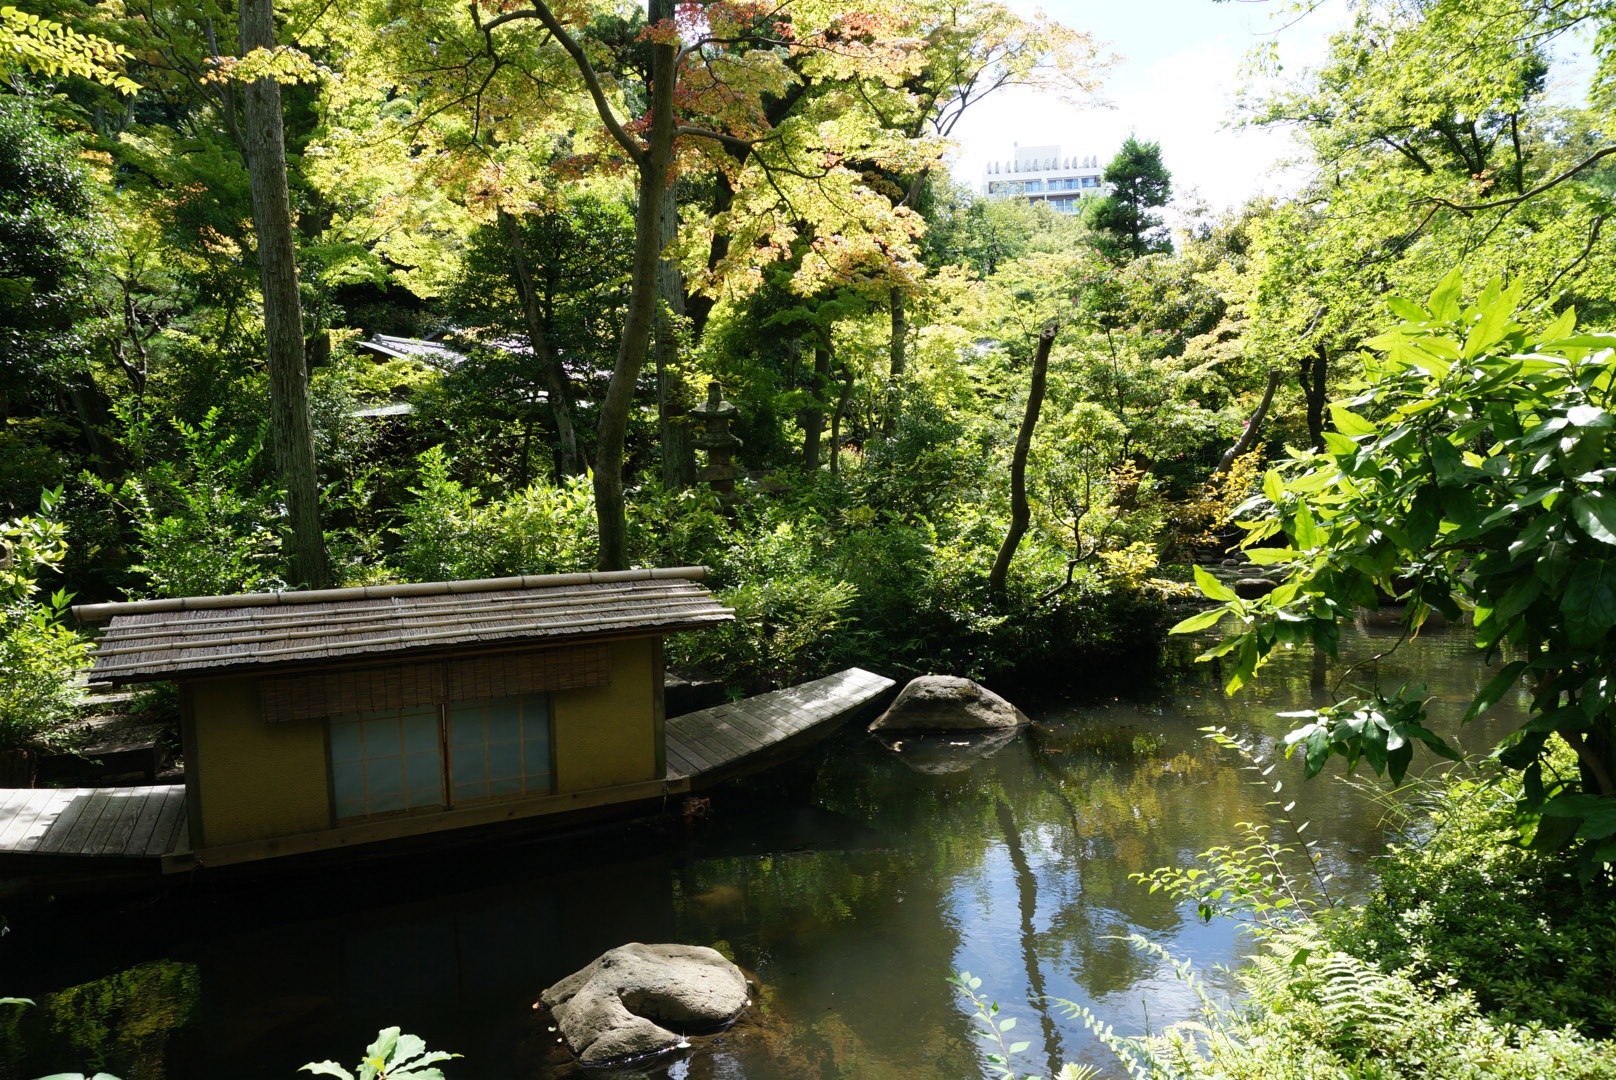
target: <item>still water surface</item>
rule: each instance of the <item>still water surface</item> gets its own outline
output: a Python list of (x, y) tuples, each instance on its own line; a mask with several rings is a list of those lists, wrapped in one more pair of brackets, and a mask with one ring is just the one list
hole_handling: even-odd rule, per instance
[[(1129, 879), (1131, 874), (1191, 862), (1198, 851), (1237, 839), (1236, 822), (1270, 820), (1272, 794), (1197, 732), (1209, 724), (1270, 743), (1293, 723), (1273, 714), (1319, 702), (1308, 657), (1289, 657), (1232, 700), (1198, 672), (1155, 699), (1044, 703), (1031, 730), (985, 757), (922, 739), (895, 750), (855, 729), (842, 732), (811, 757), (749, 789), (716, 791), (708, 821), (605, 831), (572, 842), (498, 847), (249, 887), (199, 880), (159, 897), (0, 904), (10, 926), (0, 941), (0, 992), (35, 997), (37, 1007), (0, 1013), (0, 1080), (22, 1080), (59, 1071), (108, 1071), (127, 1080), (292, 1079), (301, 1063), (332, 1058), (350, 1067), (378, 1028), (396, 1024), (465, 1057), (446, 1066), (448, 1080), (575, 1076), (533, 1002), (542, 988), (613, 946), (635, 940), (715, 944), (757, 977), (765, 991), (745, 1022), (647, 1075), (678, 1078), (969, 1078), (983, 1075), (983, 1048), (968, 1010), (944, 979), (966, 969), (1018, 1024), (1019, 1071), (1048, 1074), (1069, 1059), (1121, 1072), (1083, 1027), (1045, 999), (1083, 1003), (1127, 1034), (1188, 1018), (1195, 1004), (1167, 964), (1130, 946), (1126, 936), (1138, 932), (1204, 969), (1238, 962), (1244, 942), (1227, 921), (1202, 925), (1192, 911)], [(1337, 892), (1350, 898), (1367, 886), (1386, 837), (1379, 808), (1342, 782), (1325, 778), (1303, 784), (1298, 761), (1275, 770), (1316, 839)], [(1377, 665), (1382, 683), (1425, 682), (1445, 730), (1490, 675), (1464, 633), (1423, 635)], [(1342, 644), (1348, 661), (1388, 649), (1396, 635), (1365, 627)], [(1491, 732), (1477, 724), (1457, 736), (1470, 753), (1482, 751)], [(1347, 676), (1348, 686), (1374, 677), (1367, 667)]]

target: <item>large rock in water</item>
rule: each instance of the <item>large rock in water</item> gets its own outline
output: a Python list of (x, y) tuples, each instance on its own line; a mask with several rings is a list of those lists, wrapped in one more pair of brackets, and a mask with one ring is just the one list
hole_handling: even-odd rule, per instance
[(546, 989), (540, 996), (579, 1062), (589, 1066), (606, 1065), (674, 1049), (686, 1033), (719, 1029), (734, 1021), (750, 1001), (746, 979), (738, 968), (713, 949), (699, 946), (630, 944), (608, 951), (590, 965)]
[(1029, 719), (1011, 703), (969, 679), (951, 676), (929, 675), (915, 678), (906, 685), (887, 710), (870, 725), (869, 731), (912, 731), (935, 732), (990, 731), (1018, 728), (1030, 723)]

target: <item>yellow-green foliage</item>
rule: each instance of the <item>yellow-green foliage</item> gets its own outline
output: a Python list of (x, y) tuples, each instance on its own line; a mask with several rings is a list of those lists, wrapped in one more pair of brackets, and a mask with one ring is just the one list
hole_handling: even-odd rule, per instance
[(1213, 1012), (1204, 1023), (1182, 1025), (1135, 1045), (1156, 1078), (1218, 1078), (1222, 1080), (1491, 1080), (1551, 1077), (1561, 1080), (1605, 1080), (1616, 1076), (1616, 1044), (1588, 1040), (1572, 1030), (1517, 1025), (1483, 1014), (1472, 996), (1462, 993), (1444, 995), (1402, 973), (1386, 974), (1358, 957), (1331, 949), (1316, 926), (1306, 924), (1270, 939), (1240, 981), (1251, 997), (1250, 1006), (1237, 1012)]

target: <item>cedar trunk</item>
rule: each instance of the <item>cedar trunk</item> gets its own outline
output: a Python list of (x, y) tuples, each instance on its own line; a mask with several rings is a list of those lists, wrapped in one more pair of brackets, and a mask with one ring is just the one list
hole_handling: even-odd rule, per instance
[[(321, 524), (318, 487), (309, 411), (302, 317), (287, 178), (280, 85), (270, 78), (260, 78), (245, 86), (241, 143), (248, 170), (259, 261), (267, 350), (272, 439), (275, 462), (285, 489), (291, 536), (290, 575), (296, 583), (312, 588), (328, 588), (331, 575)], [(238, 13), (242, 54), (275, 47), (273, 0), (242, 0)]]
[(812, 401), (800, 414), (800, 421), (804, 432), (803, 459), (805, 470), (812, 472), (818, 469), (820, 460), (821, 440), (825, 422), (825, 395), (831, 372), (831, 354), (828, 347), (820, 346), (815, 349), (815, 357), (809, 389)]
[[(678, 371), (681, 325), (685, 310), (683, 277), (676, 259), (665, 257), (659, 260), (659, 303), (655, 346), (663, 486), (670, 490), (680, 490), (693, 486), (696, 481), (694, 434), (689, 408), (689, 393)], [(676, 239), (679, 222), (675, 186), (669, 183), (664, 192), (661, 209), (662, 242), (664, 250)]]
[[(647, 145), (637, 161), (638, 177), (635, 254), (632, 268), (630, 297), (614, 372), (601, 408), (593, 483), (599, 534), (599, 569), (627, 570), (629, 563), (623, 472), (626, 431), (637, 380), (644, 363), (657, 307), (659, 258), (662, 246), (661, 209), (671, 161), (676, 122), (673, 108), (676, 52), (672, 44), (652, 44), (651, 101)], [(673, 15), (671, 0), (651, 0), (648, 13), (651, 25)]]
[(896, 429), (900, 398), (900, 389), (906, 369), (906, 356), (908, 325), (906, 315), (904, 291), (901, 287), (893, 286), (889, 292), (890, 324), (889, 359), (890, 365), (889, 399), (883, 425), (884, 432), (890, 436)]
[(1026, 408), (1013, 453), (1011, 475), (1011, 524), (989, 576), (990, 593), (996, 598), (1002, 598), (1005, 591), (1009, 567), (1021, 540), (1030, 525), (1030, 506), (1027, 498), (1025, 476), (1031, 441), (1045, 393), (1048, 358), (1060, 324), (1052, 319), (1041, 330), (1034, 358)]

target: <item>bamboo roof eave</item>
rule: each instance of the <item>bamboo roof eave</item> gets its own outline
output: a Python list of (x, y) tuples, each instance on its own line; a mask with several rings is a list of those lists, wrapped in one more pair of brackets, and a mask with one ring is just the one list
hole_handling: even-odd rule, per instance
[[(235, 627), (245, 630), (264, 631), (279, 623), (300, 624), (308, 619), (307, 611), (295, 607), (270, 609), (253, 608), (195, 621), (177, 629), (162, 623), (132, 623), (108, 632), (107, 641), (115, 636), (118, 643), (141, 639), (228, 633)], [(357, 609), (358, 613), (325, 619), (321, 625), (359, 628), (360, 624), (384, 622), (388, 620), (441, 618), (440, 612), (426, 608), (413, 611), (399, 606), (397, 598), (387, 598), (378, 602), (387, 605)], [(485, 618), (500, 612), (562, 608), (579, 605), (578, 593), (566, 593), (559, 597), (534, 599), (493, 596), (474, 596), (465, 598), (489, 605), (489, 610), (481, 614), (467, 614), (467, 618)], [(613, 592), (596, 591), (586, 603), (605, 604), (621, 598), (647, 600), (693, 596), (696, 588), (693, 583), (683, 582), (655, 590), (630, 590), (627, 585), (613, 587)]]
[(681, 579), (702, 582), (709, 572), (705, 566), (680, 567), (542, 575), (522, 575), (500, 578), (369, 586), (336, 589), (174, 598), (78, 605), (71, 609), (81, 623), (101, 623), (118, 616), (157, 613), (336, 602), (401, 597), (420, 597), (574, 585), (595, 585), (621, 582)]
[[(541, 623), (502, 624), (471, 634), (456, 630), (420, 633), (401, 633), (363, 639), (351, 651), (372, 652), (378, 648), (393, 645), (407, 647), (439, 641), (452, 641), (474, 645), (483, 641), (530, 634), (563, 636), (586, 627), (615, 626), (638, 629), (681, 624), (692, 619), (701, 623), (723, 621), (733, 617), (732, 609), (702, 608), (666, 612), (666, 620), (629, 619), (619, 615)], [(234, 656), (211, 657), (220, 661), (220, 667), (270, 662), (264, 658), (305, 654), (309, 651), (304, 646), (286, 646), (274, 649), (257, 649), (246, 657)], [(97, 666), (98, 673), (149, 667), (159, 661), (196, 663), (209, 657), (159, 656), (149, 660), (117, 662)], [(213, 647), (216, 643), (202, 642), (196, 648)], [(218, 645), (236, 644), (225, 642)]]
[[(108, 632), (97, 651), (99, 657), (259, 644), (333, 637), (333, 627), (340, 624), (344, 633), (363, 633), (371, 630), (418, 631), (429, 634), (434, 628), (488, 626), (490, 632), (505, 625), (497, 621), (502, 616), (527, 616), (531, 628), (566, 627), (573, 624), (566, 619), (552, 624), (533, 620), (542, 618), (542, 612), (531, 611), (529, 604), (513, 606), (446, 619), (436, 612), (401, 612), (359, 620), (329, 620), (312, 629), (261, 628), (249, 625), (237, 633), (207, 624), (195, 624), (165, 633), (154, 631), (144, 633)], [(674, 613), (689, 609), (698, 598), (687, 594), (635, 595), (639, 611), (673, 609)], [(620, 598), (610, 597), (566, 605), (567, 614), (582, 615), (621, 605)], [(432, 619), (418, 627), (400, 627), (399, 621)], [(164, 645), (144, 644), (150, 641), (166, 641)]]
[[(496, 652), (598, 640), (651, 635), (660, 636), (718, 625), (734, 619), (734, 610), (720, 608), (668, 622), (653, 624), (600, 620), (600, 626), (568, 628), (573, 632), (536, 637), (517, 628), (497, 631), (471, 641), (461, 638), (441, 642), (420, 635), (365, 651), (349, 650), (318, 654), (288, 649), (286, 657), (242, 662), (225, 658), (199, 657), (198, 661), (214, 659), (216, 663), (172, 664), (131, 664), (115, 669), (98, 665), (89, 677), (88, 686), (100, 688), (124, 684), (192, 678), (268, 674), (332, 666), (363, 667), (386, 663), (422, 660), (465, 653)], [(383, 639), (368, 639), (381, 645)]]
[(580, 640), (668, 634), (733, 620), (734, 614), (699, 583), (704, 567), (610, 573), (533, 576), (310, 592), (193, 598), (96, 606), (80, 614), (91, 620), (112, 617), (99, 641), (89, 681), (98, 685), (315, 668), (384, 664), (399, 659), (550, 648)]

